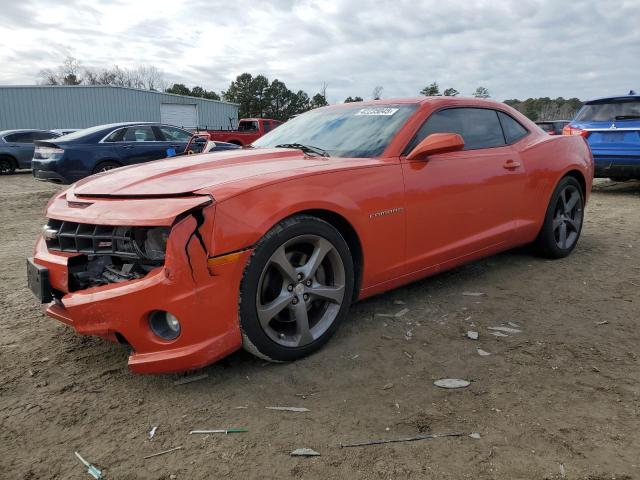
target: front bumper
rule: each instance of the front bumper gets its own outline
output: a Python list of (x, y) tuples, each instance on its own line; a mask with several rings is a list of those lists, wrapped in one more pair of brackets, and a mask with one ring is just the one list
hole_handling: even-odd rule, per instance
[[(208, 267), (208, 254), (192, 235), (197, 227), (196, 221), (191, 215), (174, 226), (167, 247), (165, 265), (155, 269), (143, 278), (70, 292), (68, 288), (68, 267), (70, 258), (78, 255), (48, 250), (44, 241), (39, 238), (34, 256), (34, 262), (48, 269), (49, 278), (56, 300), (46, 307), (46, 314), (72, 327), (80, 334), (99, 336), (111, 340), (126, 339), (133, 349), (128, 362), (130, 369), (137, 373), (163, 373), (189, 370), (203, 367), (216, 361), (241, 347), (241, 339), (237, 307), (240, 279), (250, 251), (243, 252), (232, 262), (221, 264), (214, 268)], [(155, 310), (168, 311), (177, 317), (181, 324), (181, 335), (173, 341), (166, 341), (154, 335), (148, 325), (148, 315)]]

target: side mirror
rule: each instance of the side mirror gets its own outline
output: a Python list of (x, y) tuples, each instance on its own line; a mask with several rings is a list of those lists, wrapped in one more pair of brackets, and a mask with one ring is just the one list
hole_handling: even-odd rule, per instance
[(459, 134), (453, 133), (432, 133), (424, 139), (411, 151), (407, 157), (407, 160), (424, 160), (430, 155), (458, 151), (462, 150), (464, 147), (464, 140)]
[(201, 145), (203, 145), (207, 143), (208, 139), (202, 136), (197, 136), (193, 138), (193, 143)]

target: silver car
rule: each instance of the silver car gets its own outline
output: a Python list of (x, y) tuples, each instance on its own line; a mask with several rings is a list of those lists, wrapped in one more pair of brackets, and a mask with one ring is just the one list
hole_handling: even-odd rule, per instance
[(22, 129), (20, 130), (10, 130), (0, 131), (0, 174), (12, 173), (17, 169), (30, 169), (34, 151), (34, 146), (33, 142), (36, 140), (44, 140), (59, 137), (61, 134), (46, 130)]

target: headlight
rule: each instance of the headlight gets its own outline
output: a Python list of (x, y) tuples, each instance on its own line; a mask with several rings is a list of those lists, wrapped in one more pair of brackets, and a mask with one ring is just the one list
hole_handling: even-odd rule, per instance
[(170, 227), (116, 227), (115, 234), (117, 251), (127, 251), (138, 256), (143, 259), (155, 261), (161, 261), (165, 258), (166, 246), (170, 231)]

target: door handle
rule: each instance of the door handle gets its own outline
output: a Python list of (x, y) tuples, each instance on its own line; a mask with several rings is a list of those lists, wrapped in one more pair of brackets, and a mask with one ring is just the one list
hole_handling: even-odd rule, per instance
[(517, 168), (521, 166), (520, 162), (519, 162), (512, 160), (508, 160), (503, 164), (503, 168), (510, 170), (513, 169)]

